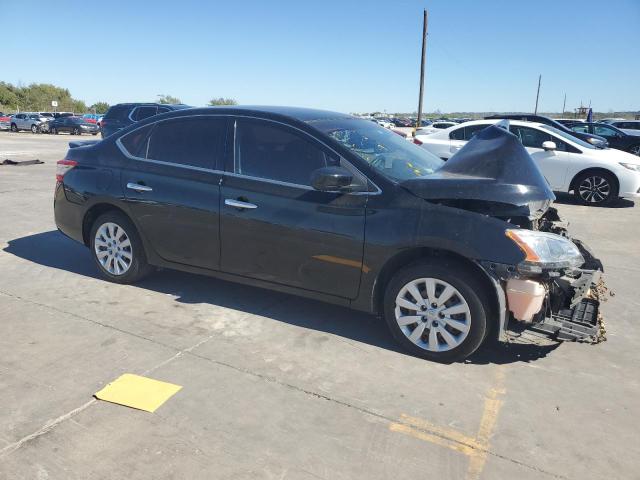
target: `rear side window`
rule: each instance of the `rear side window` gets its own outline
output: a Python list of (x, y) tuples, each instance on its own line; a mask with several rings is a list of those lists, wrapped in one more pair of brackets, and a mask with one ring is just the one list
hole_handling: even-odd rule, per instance
[(133, 113), (132, 118), (136, 121), (140, 121), (153, 116), (157, 113), (157, 106), (143, 106), (141, 107), (137, 107)]
[(153, 124), (150, 124), (136, 130), (122, 137), (120, 141), (122, 145), (130, 155), (141, 158), (146, 158), (149, 134), (153, 128)]
[(110, 120), (125, 120), (127, 117), (131, 108), (130, 106), (122, 105), (116, 105), (109, 108), (108, 112), (105, 114), (104, 118)]
[(310, 185), (311, 174), (314, 170), (330, 165), (336, 165), (338, 161), (326, 155), (324, 150), (307, 138), (283, 127), (266, 122), (240, 119), (236, 125), (235, 168), (236, 173), (249, 176), (280, 181), (300, 185)]
[(142, 140), (140, 148), (146, 148), (146, 158), (148, 159), (208, 169), (216, 169), (221, 162), (221, 157), (223, 153), (226, 130), (226, 122), (225, 118), (205, 117), (192, 117), (164, 121), (156, 123), (146, 145)]
[(471, 139), (475, 134), (489, 126), (490, 125), (481, 124), (479, 125), (472, 125), (465, 127), (452, 131), (449, 135), (451, 140), (460, 140), (467, 141)]

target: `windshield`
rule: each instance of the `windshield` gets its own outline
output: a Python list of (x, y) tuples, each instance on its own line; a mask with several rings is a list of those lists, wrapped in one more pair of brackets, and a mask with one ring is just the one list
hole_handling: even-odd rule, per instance
[(428, 175), (440, 168), (444, 162), (436, 156), (406, 140), (399, 135), (368, 121), (355, 119), (346, 119), (321, 120), (309, 122), (315, 127), (343, 145), (385, 176), (397, 181), (401, 181)]
[(541, 125), (541, 127), (561, 137), (584, 148), (592, 149), (596, 149), (596, 147), (582, 140), (556, 128), (548, 125)]

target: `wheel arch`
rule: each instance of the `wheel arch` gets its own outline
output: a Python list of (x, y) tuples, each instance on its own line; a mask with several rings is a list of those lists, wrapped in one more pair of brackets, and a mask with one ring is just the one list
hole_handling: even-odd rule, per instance
[(471, 273), (483, 286), (483, 292), (489, 301), (488, 324), (488, 330), (487, 337), (499, 333), (500, 321), (500, 302), (495, 285), (489, 275), (479, 264), (460, 254), (453, 251), (443, 249), (426, 247), (417, 247), (408, 250), (404, 250), (391, 258), (384, 264), (375, 282), (373, 296), (373, 305), (374, 313), (379, 315), (384, 312), (383, 302), (387, 285), (396, 273), (408, 266), (427, 258), (440, 258), (449, 259), (468, 268)]
[(616, 189), (619, 191), (620, 182), (616, 174), (610, 170), (604, 167), (591, 167), (582, 170), (575, 174), (570, 183), (568, 192), (574, 191), (577, 186), (576, 183), (578, 178), (582, 175), (586, 173), (605, 173), (612, 176), (616, 183)]
[(135, 224), (131, 218), (124, 210), (113, 204), (109, 203), (97, 203), (89, 208), (83, 217), (82, 228), (82, 235), (83, 241), (86, 246), (90, 246), (90, 236), (91, 228), (95, 220), (101, 215), (110, 211), (115, 211), (122, 214), (127, 218), (135, 225)]

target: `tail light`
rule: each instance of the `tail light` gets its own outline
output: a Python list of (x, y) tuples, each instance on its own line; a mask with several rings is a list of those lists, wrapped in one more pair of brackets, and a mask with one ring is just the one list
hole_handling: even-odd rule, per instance
[(56, 177), (56, 182), (62, 182), (65, 174), (78, 165), (78, 162), (72, 160), (68, 160), (60, 160), (57, 162)]
[(423, 143), (423, 142), (416, 138), (414, 138), (413, 141), (414, 144), (418, 145), (422, 145)]

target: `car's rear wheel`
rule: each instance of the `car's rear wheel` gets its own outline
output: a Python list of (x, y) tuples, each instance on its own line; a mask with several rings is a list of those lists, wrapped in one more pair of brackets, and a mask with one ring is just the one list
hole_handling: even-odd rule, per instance
[(577, 177), (574, 183), (574, 194), (578, 201), (585, 205), (593, 205), (602, 206), (609, 205), (618, 198), (618, 188), (616, 179), (612, 174), (601, 171), (585, 172)]
[(638, 144), (631, 147), (630, 146), (629, 153), (639, 156), (640, 156), (640, 144)]
[(491, 310), (481, 283), (467, 266), (454, 260), (444, 259), (432, 259), (404, 268), (392, 278), (387, 287), (384, 300), (384, 313), (385, 319), (395, 339), (407, 350), (417, 356), (435, 361), (448, 362), (463, 360), (471, 354), (482, 344), (487, 332), (487, 313)]
[(142, 242), (134, 225), (126, 216), (118, 212), (107, 212), (96, 219), (92, 226), (90, 235), (91, 243), (91, 251), (94, 259), (102, 274), (111, 281), (124, 284), (136, 282), (148, 274), (152, 269), (147, 262)]
[(76, 127), (72, 130), (72, 134), (75, 135), (80, 135), (80, 130)]

